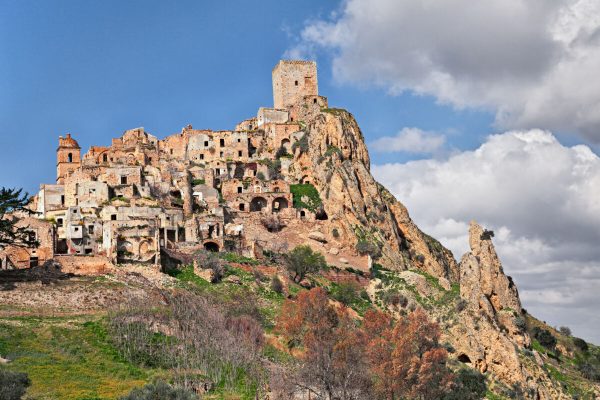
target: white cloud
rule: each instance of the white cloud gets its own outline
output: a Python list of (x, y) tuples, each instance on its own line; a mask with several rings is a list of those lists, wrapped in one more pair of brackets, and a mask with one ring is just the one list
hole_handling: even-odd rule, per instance
[(370, 148), (376, 151), (383, 152), (404, 152), (416, 154), (431, 154), (439, 152), (442, 148), (445, 142), (445, 136), (431, 132), (424, 131), (418, 128), (404, 128), (394, 136), (387, 136), (379, 138), (370, 144)]
[(312, 20), (302, 32), (300, 42), (287, 53), (298, 57), (322, 48), (334, 51), (334, 76), (345, 82), (379, 85), (396, 94), (408, 90), (415, 93), (435, 96), (439, 101), (459, 107), (485, 108), (496, 112), (497, 125), (506, 128), (529, 128), (533, 127), (580, 132), (596, 142), (600, 142), (600, 81), (597, 77), (600, 66), (600, 2), (593, 0), (492, 0), (481, 1), (461, 0), (345, 0), (343, 9), (328, 20)]
[(413, 218), (422, 229), (442, 241), (459, 259), (468, 248), (467, 233), (469, 220), (474, 219), (496, 232), (494, 241), (506, 271), (515, 278), (526, 308), (535, 315), (555, 325), (563, 324), (571, 326), (575, 333), (600, 343), (600, 298), (597, 294), (600, 280), (600, 158), (586, 146), (563, 147), (548, 131), (533, 130), (529, 131), (513, 131), (488, 137), (485, 143), (475, 150), (455, 154), (444, 160), (423, 160), (397, 164), (374, 165), (372, 169), (374, 176), (392, 191), (408, 208)]

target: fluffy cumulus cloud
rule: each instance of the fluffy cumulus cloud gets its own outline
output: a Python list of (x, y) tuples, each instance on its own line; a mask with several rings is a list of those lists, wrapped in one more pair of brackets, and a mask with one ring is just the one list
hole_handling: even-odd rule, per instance
[(300, 56), (324, 48), (334, 53), (334, 73), (339, 80), (359, 84), (376, 84), (396, 94), (405, 91), (434, 96), (441, 102), (460, 107), (476, 107), (495, 111), (497, 125), (506, 128), (542, 128), (578, 132), (594, 142), (600, 142), (600, 81), (597, 77), (600, 66), (600, 2), (596, 0), (488, 0), (482, 1), (460, 0), (345, 0), (342, 9), (329, 19), (312, 21), (306, 26), (296, 47), (289, 51), (289, 56)]
[(600, 322), (598, 289), (600, 285), (600, 199), (597, 192), (600, 185), (600, 158), (585, 145), (566, 147), (559, 143), (550, 132), (539, 130), (509, 132), (490, 136), (477, 150), (458, 153), (442, 160), (421, 160), (398, 164), (375, 165), (372, 170), (376, 178), (385, 185), (407, 206), (416, 222), (427, 232), (438, 238), (460, 258), (468, 248), (467, 234), (469, 220), (474, 219), (496, 232), (495, 243), (506, 272), (514, 277), (519, 287), (524, 306), (532, 313), (554, 325), (568, 325), (579, 335), (600, 343)]
[(403, 152), (415, 154), (433, 154), (441, 151), (445, 143), (445, 138), (443, 135), (425, 131), (418, 128), (404, 128), (394, 136), (381, 137), (370, 144), (369, 148), (376, 151), (389, 153), (396, 152)]

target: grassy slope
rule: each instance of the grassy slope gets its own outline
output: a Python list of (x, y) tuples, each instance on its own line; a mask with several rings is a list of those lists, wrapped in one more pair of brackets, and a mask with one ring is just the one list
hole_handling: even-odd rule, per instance
[[(140, 368), (122, 359), (111, 345), (103, 327), (104, 317), (98, 314), (57, 318), (39, 316), (0, 318), (0, 354), (13, 360), (6, 368), (13, 370), (27, 372), (32, 380), (32, 385), (28, 392), (28, 399), (114, 399), (156, 378), (170, 379), (168, 371), (155, 369)], [(255, 260), (230, 259), (226, 275), (235, 275), (240, 278), (242, 284), (228, 283), (211, 284), (194, 274), (191, 266), (173, 274), (179, 281), (179, 287), (209, 294), (225, 302), (253, 295), (257, 301), (265, 330), (271, 338), (276, 317), (284, 300), (284, 296), (270, 290), (270, 274), (263, 274), (262, 278), (250, 272), (257, 267)], [(589, 398), (590, 381), (583, 379), (576, 366), (583, 361), (600, 363), (600, 348), (590, 345), (589, 352), (582, 352), (573, 345), (573, 339), (552, 331), (558, 339), (560, 344), (573, 352), (557, 356), (534, 341), (534, 348), (544, 355), (544, 368), (552, 378), (564, 384), (570, 394), (579, 395), (581, 399)], [(254, 392), (245, 388), (244, 382), (239, 382), (236, 389), (229, 393), (220, 388), (208, 398), (219, 399), (254, 399)], [(424, 307), (445, 309), (444, 305), (458, 297), (454, 286), (451, 291), (442, 291), (444, 295), (437, 299), (418, 298)], [(327, 287), (334, 298), (340, 287), (331, 273), (312, 278), (314, 285)], [(264, 356), (276, 362), (284, 361), (290, 356), (271, 343), (265, 345)], [(357, 297), (351, 305), (360, 316), (372, 305), (362, 297)], [(397, 278), (384, 271), (380, 274), (388, 283), (401, 284)], [(545, 324), (530, 317), (528, 321), (529, 328), (540, 326), (550, 330)], [(288, 282), (288, 293), (296, 293), (303, 289), (299, 286)], [(438, 290), (439, 283), (432, 277), (426, 276), (429, 283)], [(488, 399), (504, 399), (490, 391)], [(415, 293), (414, 288), (407, 286), (406, 290)], [(342, 272), (341, 276), (353, 274)]]
[(95, 316), (73, 318), (54, 318), (32, 317), (8, 318), (0, 319), (0, 353), (14, 360), (6, 367), (12, 370), (27, 372), (33, 384), (28, 391), (28, 398), (37, 399), (114, 399), (129, 392), (133, 387), (142, 385), (156, 375), (158, 371), (140, 369), (121, 359), (108, 342), (99, 317)]

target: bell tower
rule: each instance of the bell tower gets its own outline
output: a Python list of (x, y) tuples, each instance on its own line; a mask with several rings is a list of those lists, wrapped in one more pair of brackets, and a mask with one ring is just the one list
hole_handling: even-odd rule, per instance
[(70, 136), (68, 133), (64, 139), (61, 135), (59, 138), (59, 145), (57, 151), (57, 184), (63, 184), (65, 177), (81, 166), (81, 149), (77, 141)]

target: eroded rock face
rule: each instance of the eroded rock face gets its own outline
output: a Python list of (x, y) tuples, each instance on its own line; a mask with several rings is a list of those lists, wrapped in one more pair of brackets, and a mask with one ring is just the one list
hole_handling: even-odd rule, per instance
[(524, 328), (524, 316), (516, 287), (510, 278), (505, 275), (500, 261), (495, 251), (491, 238), (492, 234), (473, 221), (470, 226), (469, 239), (471, 251), (463, 256), (459, 265), (460, 275), (460, 295), (465, 304), (465, 310), (459, 315), (459, 323), (451, 328), (450, 336), (457, 351), (459, 360), (469, 363), (482, 372), (489, 372), (507, 384), (518, 384), (530, 390), (532, 398), (552, 398), (543, 395), (548, 389), (541, 388), (533, 382), (533, 376), (540, 372), (535, 368), (526, 368), (521, 361), (520, 351), (530, 346), (530, 339)]
[(517, 289), (511, 278), (505, 275), (491, 239), (491, 234), (474, 221), (470, 223), (469, 240), (471, 251), (464, 255), (459, 266), (460, 272), (460, 293), (462, 298), (467, 301), (470, 307), (484, 313), (492, 321), (505, 331), (512, 340), (520, 346), (530, 346), (529, 336), (523, 331), (522, 320), (523, 320), (522, 309)]
[(296, 154), (296, 160), (300, 167), (297, 172), (300, 176), (310, 171), (314, 185), (320, 193), (331, 230), (336, 229), (339, 236), (337, 240), (344, 246), (354, 249), (359, 240), (370, 242), (381, 250), (381, 257), (376, 261), (388, 268), (396, 270), (405, 270), (411, 268), (419, 268), (433, 275), (446, 278), (454, 282), (458, 282), (458, 267), (451, 253), (435, 240), (422, 232), (411, 219), (405, 207), (371, 176), (369, 155), (361, 131), (352, 115), (346, 111), (334, 109), (319, 113), (306, 127), (309, 143), (308, 152)]

